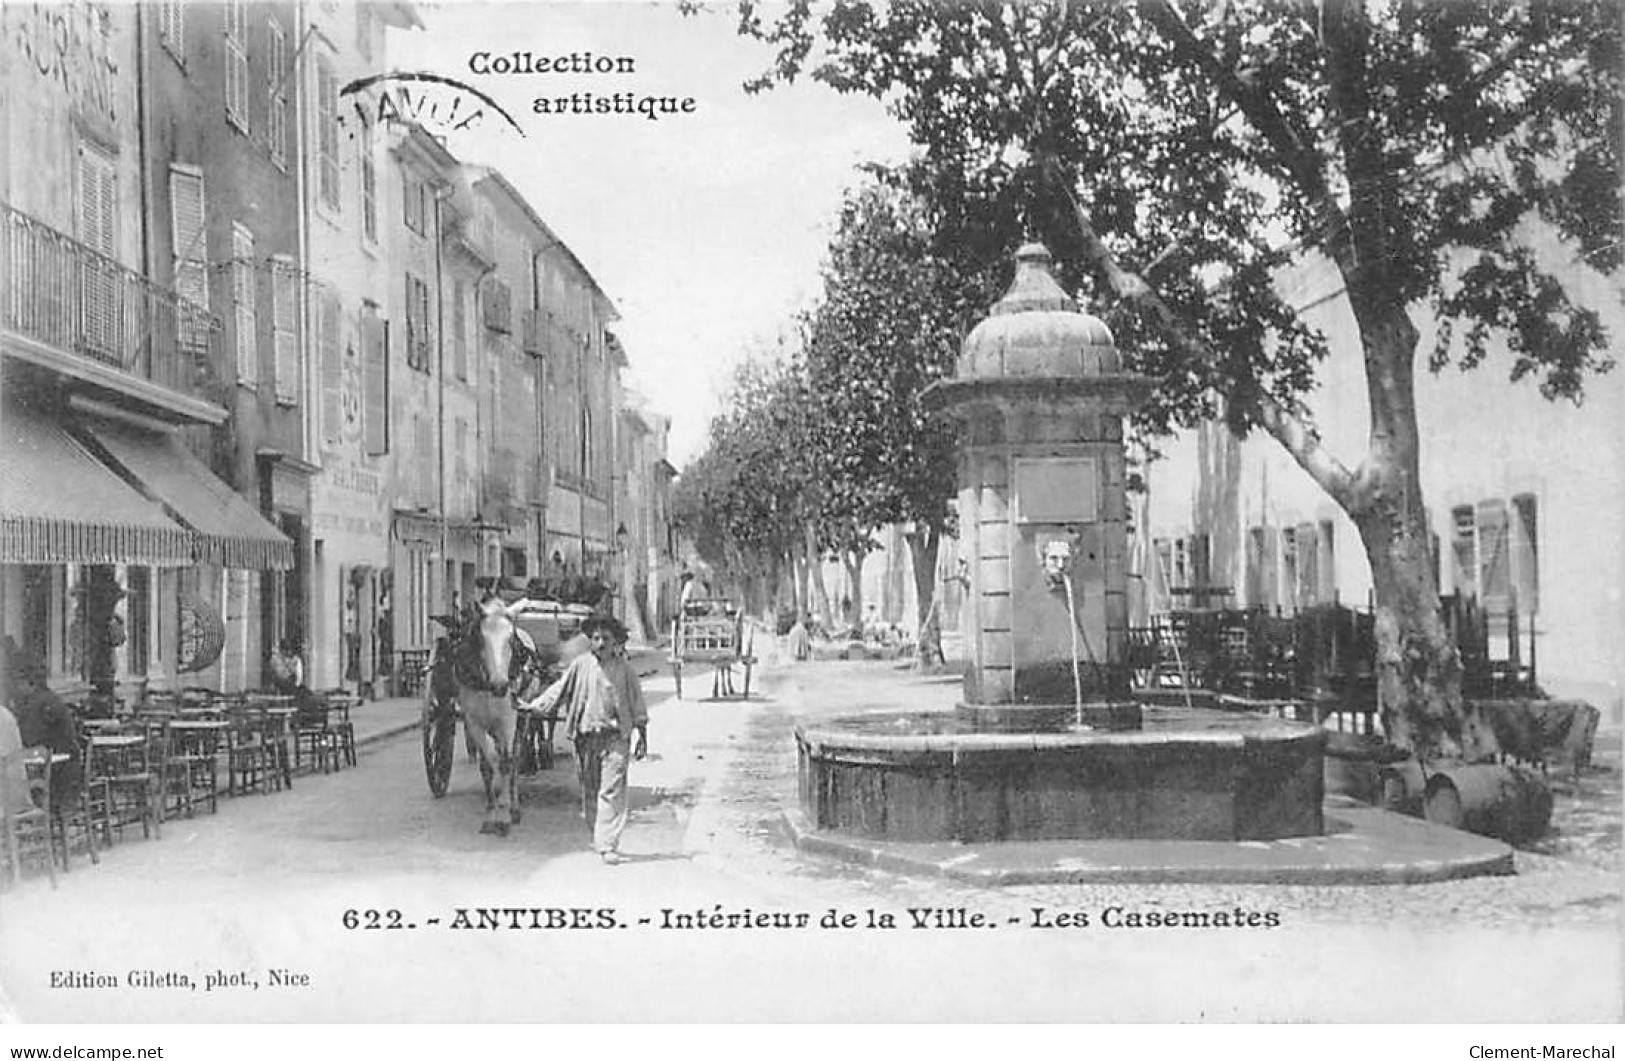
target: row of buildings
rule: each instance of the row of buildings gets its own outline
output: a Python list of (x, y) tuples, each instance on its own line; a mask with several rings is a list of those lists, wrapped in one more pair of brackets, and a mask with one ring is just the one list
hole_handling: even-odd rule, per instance
[(357, 91), (366, 74), (385, 69), (389, 34), (424, 28), (409, 3), (263, 2), (105, 4), (0, 5), (0, 212), (0, 624), (19, 647), (48, 664), (51, 684), (70, 693), (108, 685), (127, 695), (141, 686), (260, 687), (272, 648), (290, 639), (302, 644), (311, 685), (383, 685), (402, 658), (432, 643), (432, 616), (473, 595), (482, 575), (606, 590), (632, 626), (652, 631), (671, 608), (673, 539), (668, 517), (667, 422), (621, 383), (628, 356), (611, 330), (617, 310), (587, 268), (501, 173), (452, 156), (442, 140), (389, 103), (387, 83)]

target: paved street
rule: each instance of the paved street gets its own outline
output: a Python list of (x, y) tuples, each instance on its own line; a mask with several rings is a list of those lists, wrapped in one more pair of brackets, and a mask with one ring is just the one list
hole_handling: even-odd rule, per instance
[[(416, 735), (401, 735), (364, 748), (359, 770), (300, 779), (290, 793), (223, 801), (218, 816), (168, 823), (161, 842), (125, 841), (91, 869), (80, 859), (55, 893), (41, 880), (0, 896), (0, 981), (21, 1020), (176, 1020), (961, 1019), (1349, 1019), (1572, 1020), (1617, 1018), (1621, 999), (1617, 817), (1613, 845), (1585, 844), (1582, 858), (1519, 854), (1519, 876), (1404, 888), (1052, 886), (990, 890), (874, 873), (799, 855), (786, 841), (778, 809), (794, 792), (793, 722), (800, 716), (953, 702), (952, 681), (917, 677), (891, 663), (826, 662), (789, 667), (769, 661), (759, 673), (761, 696), (748, 703), (676, 701), (669, 674), (649, 679), (652, 759), (633, 768), (634, 812), (624, 866), (603, 867), (588, 849), (569, 761), (521, 783), (525, 820), (505, 842), (478, 834), (483, 799), (477, 768), (460, 757), (446, 799), (429, 797)], [(1281, 928), (1264, 931), (1112, 929), (1099, 922), (1110, 906), (1142, 911), (1245, 909), (1278, 912)], [(726, 916), (750, 913), (808, 917), (807, 927), (727, 927)], [(982, 915), (996, 928), (911, 928), (910, 908), (931, 907), (933, 926)], [(116, 977), (119, 987), (50, 987), (52, 972)], [(122, 987), (131, 971), (187, 977), (192, 987)], [(1031, 922), (1074, 910), (1091, 915), (1087, 929), (1036, 929)], [(676, 914), (724, 915), (720, 927), (676, 927)], [(522, 908), (479, 930), (476, 908)], [(1586, 782), (1618, 788), (1617, 750), (1606, 773)], [(851, 928), (820, 928), (830, 910), (855, 921)], [(243, 979), (208, 990), (210, 973)]]

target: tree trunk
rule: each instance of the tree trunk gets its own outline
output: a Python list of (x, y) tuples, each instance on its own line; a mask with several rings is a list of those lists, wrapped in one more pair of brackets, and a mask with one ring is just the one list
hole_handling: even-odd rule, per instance
[(940, 528), (933, 526), (907, 534), (907, 540), (911, 556), (917, 599), (917, 640), (916, 665), (923, 669), (945, 663), (941, 642), (940, 608), (936, 593), (936, 569), (941, 536)]
[(786, 556), (791, 582), (791, 598), (794, 611), (798, 618), (807, 612), (808, 605), (808, 574), (806, 560), (799, 549), (794, 549)]
[(862, 573), (867, 554), (857, 550), (848, 550), (842, 558), (849, 582), (850, 610), (844, 618), (854, 628), (861, 631), (864, 619), (864, 610)]
[(1492, 728), (1482, 721), (1476, 708), (1462, 701), (1460, 654), (1441, 616), (1436, 572), (1419, 471), (1419, 436), (1414, 397), (1413, 363), (1416, 333), (1405, 311), (1364, 274), (1347, 269), (1349, 301), (1360, 326), (1371, 418), (1370, 450), (1346, 494), (1339, 498), (1360, 532), (1373, 577), (1378, 705), (1388, 740), (1425, 761), (1443, 758), (1475, 762), (1493, 758), (1498, 750)]
[(816, 544), (815, 532), (810, 522), (804, 528), (804, 546), (812, 592), (811, 601), (816, 604), (819, 617), (825, 630), (833, 629), (834, 620), (824, 576), (822, 558)]
[(1385, 733), (1394, 745), (1412, 750), (1420, 759), (1461, 758), (1473, 761), (1494, 755), (1493, 735), (1461, 701), (1461, 669), (1456, 647), (1441, 618), (1428, 529), (1419, 517), (1406, 518), (1375, 509), (1355, 519), (1372, 571), (1375, 602), (1376, 670), (1378, 703)]

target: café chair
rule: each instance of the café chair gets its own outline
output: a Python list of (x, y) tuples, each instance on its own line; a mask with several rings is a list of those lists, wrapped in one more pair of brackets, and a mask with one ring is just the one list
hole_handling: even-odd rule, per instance
[(107, 797), (107, 786), (99, 780), (93, 785), (90, 774), (90, 742), (82, 736), (74, 771), (63, 770), (61, 766), (54, 766), (52, 773), (53, 788), (50, 812), (53, 841), (60, 852), (64, 871), (69, 869), (70, 854), (75, 836), (83, 841), (84, 848), (92, 864), (100, 864), (96, 846), (96, 833), (99, 828), (105, 846), (111, 847), (110, 807)]
[[(4, 834), (4, 849), (13, 885), (21, 881), (23, 860), (31, 857), (42, 858), (53, 889), (57, 887), (50, 819), (50, 749), (41, 747), (24, 749), (0, 754), (0, 829)], [(20, 786), (14, 783), (15, 776), (21, 770), (26, 782)], [(21, 802), (24, 791), (28, 795), (27, 803)]]
[(105, 784), (109, 796), (110, 820), (121, 836), (124, 825), (140, 821), (144, 838), (161, 837), (164, 803), (163, 761), (168, 741), (167, 721), (146, 721), (114, 736), (117, 745), (105, 744), (92, 738), (91, 769), (86, 772), (92, 784)]

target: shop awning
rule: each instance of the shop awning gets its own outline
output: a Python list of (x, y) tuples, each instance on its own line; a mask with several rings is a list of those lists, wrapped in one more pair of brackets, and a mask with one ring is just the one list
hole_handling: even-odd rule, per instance
[(292, 568), (294, 561), (293, 541), (264, 518), (255, 507), (216, 476), (204, 463), (190, 453), (176, 436), (112, 422), (99, 421), (82, 426), (126, 474), (192, 532), (195, 561), (227, 567), (258, 570)]
[(154, 566), (184, 566), (192, 562), (192, 542), (187, 530), (166, 515), (161, 506), (141, 495), (96, 458), (45, 413), (10, 402), (0, 409), (0, 562), (21, 564), (120, 563)]

